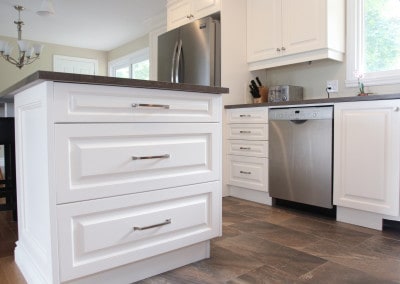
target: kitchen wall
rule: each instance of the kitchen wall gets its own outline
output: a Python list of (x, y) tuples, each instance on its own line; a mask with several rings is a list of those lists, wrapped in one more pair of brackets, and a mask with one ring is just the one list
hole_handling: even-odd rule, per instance
[(149, 47), (149, 35), (145, 35), (132, 41), (126, 44), (112, 50), (108, 52), (108, 61), (112, 61), (116, 59), (120, 58), (135, 52), (136, 51)]
[[(45, 45), (40, 59), (30, 65), (24, 66), (21, 70), (2, 59), (0, 59), (0, 92), (22, 79), (38, 70), (51, 71), (53, 70), (53, 55), (59, 55), (96, 59), (99, 61), (99, 75), (107, 75), (107, 52), (94, 50), (57, 45), (48, 43), (42, 43)], [(5, 40), (14, 45), (14, 54), (16, 54), (17, 46), (16, 39), (0, 36), (0, 40)]]
[[(339, 80), (339, 93), (331, 93), (331, 97), (344, 97), (357, 95), (358, 89), (354, 87), (348, 88), (345, 87), (346, 70), (346, 63), (329, 60), (322, 60), (309, 63), (304, 63), (269, 69), (265, 70), (266, 78), (266, 82), (268, 86), (284, 84), (304, 86), (304, 99), (327, 98), (327, 94), (325, 90), (327, 80)], [(395, 85), (379, 86), (374, 86), (366, 87), (366, 91), (375, 94), (385, 94), (400, 93), (400, 84)]]

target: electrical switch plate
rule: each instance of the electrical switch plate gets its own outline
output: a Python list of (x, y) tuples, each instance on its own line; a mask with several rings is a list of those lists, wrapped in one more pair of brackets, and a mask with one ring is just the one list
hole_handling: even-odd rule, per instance
[(330, 80), (328, 81), (327, 82), (327, 92), (332, 93), (337, 93), (338, 91), (338, 80)]

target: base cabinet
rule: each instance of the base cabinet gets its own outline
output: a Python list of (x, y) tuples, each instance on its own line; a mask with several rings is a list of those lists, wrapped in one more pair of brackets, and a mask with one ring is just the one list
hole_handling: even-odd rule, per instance
[[(29, 284), (70, 283), (129, 283), (209, 257), (209, 240), (221, 235), (221, 126), (221, 95), (211, 94), (51, 82), (44, 82), (25, 90), (15, 96), (18, 202), (18, 239), (15, 255), (16, 263)], [(160, 109), (160, 105), (177, 106)]]
[(339, 103), (335, 104), (334, 129), (334, 205), (391, 216), (399, 216), (400, 168), (400, 100), (380, 100), (382, 101)]

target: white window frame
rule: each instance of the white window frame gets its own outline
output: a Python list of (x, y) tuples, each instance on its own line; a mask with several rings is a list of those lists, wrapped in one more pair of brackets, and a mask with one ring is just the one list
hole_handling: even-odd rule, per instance
[[(363, 54), (362, 44), (363, 36), (363, 0), (351, 0), (347, 2), (347, 45), (346, 52), (347, 54), (346, 79), (345, 83), (347, 87), (358, 87), (358, 81), (355, 73), (363, 70), (362, 62)], [(364, 74), (363, 82), (366, 86), (385, 85), (396, 84), (400, 83), (400, 70), (396, 70), (390, 71), (373, 72)]]
[[(94, 73), (89, 75), (98, 75), (99, 73), (99, 64), (97, 59), (84, 58), (67, 56), (59, 55), (53, 55), (53, 71), (58, 72), (64, 72), (63, 70), (58, 68), (63, 67), (63, 62), (66, 61), (70, 62), (73, 66), (78, 68), (82, 65), (89, 66), (91, 67)], [(75, 72), (77, 74), (81, 74), (76, 72)]]
[(109, 76), (114, 77), (116, 77), (116, 70), (122, 68), (120, 67), (125, 67), (129, 66), (130, 79), (131, 77), (132, 79), (132, 65), (140, 62), (146, 60), (150, 60), (149, 52), (149, 48), (144, 48), (142, 49), (122, 57), (109, 62), (108, 65), (108, 70)]

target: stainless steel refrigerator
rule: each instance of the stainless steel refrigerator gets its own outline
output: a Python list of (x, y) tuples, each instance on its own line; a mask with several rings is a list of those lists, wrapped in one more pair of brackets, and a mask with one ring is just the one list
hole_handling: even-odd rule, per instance
[(221, 86), (220, 55), (221, 51), (220, 44), (220, 22), (212, 17), (205, 17), (163, 34), (158, 37), (158, 81), (164, 81), (178, 83), (184, 83), (197, 85), (214, 86)]

